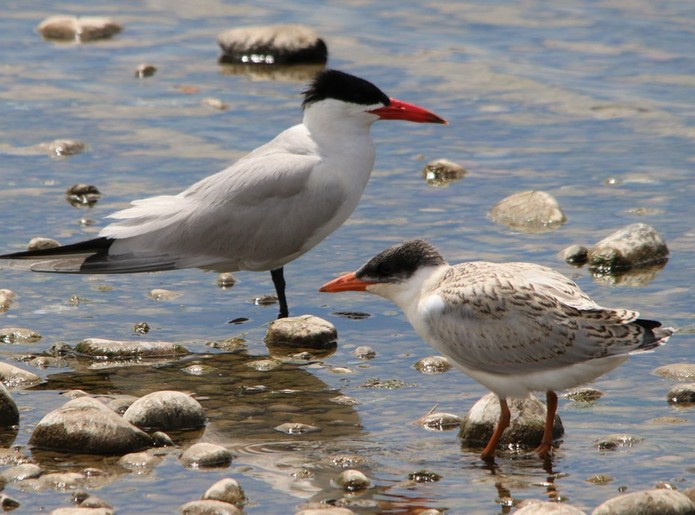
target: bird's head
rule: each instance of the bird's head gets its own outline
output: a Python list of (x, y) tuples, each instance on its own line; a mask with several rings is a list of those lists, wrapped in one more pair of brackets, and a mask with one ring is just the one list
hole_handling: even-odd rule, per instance
[(318, 73), (304, 93), (303, 109), (307, 112), (319, 109), (337, 117), (363, 117), (368, 124), (380, 119), (389, 120), (403, 120), (420, 123), (434, 123), (447, 124), (446, 120), (431, 112), (418, 106), (389, 97), (372, 83), (358, 77), (336, 70), (327, 69)]
[(319, 290), (320, 292), (369, 291), (388, 298), (392, 298), (395, 291), (404, 289), (406, 284), (420, 271), (434, 267), (439, 267), (447, 263), (432, 244), (422, 240), (411, 240), (394, 246), (383, 251), (371, 259), (357, 271), (343, 275), (323, 285)]

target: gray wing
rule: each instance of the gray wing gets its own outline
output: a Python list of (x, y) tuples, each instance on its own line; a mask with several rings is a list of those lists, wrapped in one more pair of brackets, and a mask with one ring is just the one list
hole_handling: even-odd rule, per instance
[(499, 264), (474, 262), (453, 266), (438, 285), (421, 304), (421, 311), (436, 347), (442, 349), (447, 341), (448, 354), (456, 361), (468, 367), (496, 374), (520, 373), (554, 368), (614, 355), (624, 355), (661, 344), (652, 330), (659, 323), (648, 321), (636, 321), (640, 314), (632, 310), (603, 308), (591, 300), (576, 284), (552, 269), (526, 263)]

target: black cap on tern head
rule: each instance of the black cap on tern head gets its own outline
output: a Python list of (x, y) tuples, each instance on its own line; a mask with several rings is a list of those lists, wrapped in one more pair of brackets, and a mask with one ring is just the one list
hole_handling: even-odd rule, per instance
[(447, 263), (432, 244), (422, 240), (411, 240), (401, 244), (395, 245), (385, 250), (370, 260), (355, 273), (356, 278), (376, 282), (397, 282), (408, 279), (419, 269), (428, 266), (439, 266)]
[(304, 96), (302, 107), (305, 108), (312, 103), (327, 99), (334, 99), (366, 106), (381, 104), (385, 106), (390, 104), (390, 98), (373, 84), (361, 78), (336, 70), (327, 69), (318, 73), (309, 86), (307, 90), (303, 92)]

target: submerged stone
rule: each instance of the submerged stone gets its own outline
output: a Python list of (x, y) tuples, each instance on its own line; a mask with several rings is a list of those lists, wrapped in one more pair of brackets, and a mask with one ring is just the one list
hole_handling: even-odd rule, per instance
[(612, 498), (602, 503), (593, 511), (591, 515), (648, 515), (657, 514), (670, 515), (691, 514), (695, 513), (695, 503), (683, 493), (674, 490), (660, 489), (652, 489), (622, 495)]
[(679, 381), (695, 381), (695, 364), (689, 363), (675, 363), (661, 366), (654, 370), (655, 375), (662, 377)]
[(464, 177), (467, 173), (465, 169), (457, 163), (444, 159), (438, 159), (427, 164), (422, 171), (422, 175), (428, 185), (438, 187), (447, 187), (451, 183)]
[[(516, 446), (524, 448), (534, 448), (540, 445), (543, 433), (546, 414), (546, 405), (531, 394), (527, 399), (509, 399), (508, 403), (511, 414), (510, 426), (504, 431), (499, 443), (504, 446)], [(495, 394), (489, 393), (475, 403), (463, 420), (459, 436), (463, 444), (469, 446), (484, 446), (491, 437), (500, 414), (499, 400)], [(553, 427), (553, 439), (559, 438), (565, 432), (560, 417), (556, 414)]]
[(366, 346), (359, 346), (353, 350), (352, 354), (357, 358), (363, 360), (370, 360), (376, 357), (376, 351), (372, 347)]
[(68, 41), (85, 42), (101, 39), (107, 39), (119, 33), (123, 28), (121, 25), (106, 17), (79, 17), (63, 15), (58, 15), (49, 17), (41, 22), (38, 27), (38, 31), (44, 38)]
[(575, 402), (580, 402), (587, 403), (594, 402), (600, 399), (604, 395), (601, 391), (597, 389), (589, 387), (579, 387), (566, 392), (561, 396)]
[(349, 469), (342, 472), (335, 478), (334, 482), (336, 486), (346, 491), (351, 492), (359, 491), (371, 488), (372, 484), (371, 480), (366, 475), (359, 471), (354, 469)]
[(669, 251), (665, 241), (655, 229), (645, 223), (635, 223), (627, 226), (615, 232), (597, 243), (589, 250), (588, 257), (589, 267), (594, 271), (605, 274), (620, 273), (636, 268), (641, 268), (664, 263), (668, 260)]
[(0, 329), (0, 342), (8, 344), (26, 344), (38, 342), (42, 337), (39, 333), (31, 329), (18, 327), (4, 327)]
[(48, 151), (50, 156), (55, 157), (62, 157), (80, 154), (85, 150), (86, 146), (82, 141), (71, 139), (56, 139), (48, 144)]
[(145, 78), (153, 76), (156, 73), (157, 69), (154, 65), (144, 63), (137, 66), (134, 72), (134, 76), (137, 78)]
[(435, 413), (430, 413), (427, 415), (416, 420), (415, 423), (423, 427), (428, 430), (435, 431), (443, 431), (456, 429), (462, 426), (463, 419), (457, 415), (443, 412), (439, 412)]
[(557, 201), (552, 195), (542, 191), (533, 190), (516, 193), (502, 200), (491, 209), (490, 216), (493, 222), (526, 232), (541, 232), (553, 230), (566, 222), (566, 218)]
[(284, 25), (254, 26), (231, 29), (218, 35), (218, 43), (224, 53), (219, 59), (220, 63), (255, 65), (276, 65), (326, 63), (328, 56), (328, 52), (325, 42), (310, 28), (305, 26), (288, 24)]
[(188, 468), (198, 468), (227, 467), (232, 462), (232, 454), (225, 448), (219, 445), (202, 442), (193, 445), (184, 451), (179, 459), (183, 465)]
[(232, 288), (236, 282), (235, 277), (230, 273), (220, 273), (217, 277), (217, 286), (223, 289)]
[(151, 446), (151, 439), (147, 434), (123, 419), (99, 401), (90, 397), (80, 397), (47, 414), (36, 426), (29, 441), (29, 446), (67, 452), (116, 455), (139, 450)]
[(290, 422), (276, 426), (274, 429), (277, 431), (285, 433), (291, 435), (299, 435), (316, 432), (320, 432), (321, 428), (311, 425), (300, 423), (288, 423)]
[(43, 473), (43, 469), (37, 465), (30, 463), (25, 463), (3, 470), (0, 476), (4, 482), (11, 483), (22, 481), (28, 479), (34, 479), (40, 477)]
[(569, 264), (576, 265), (582, 265), (586, 263), (588, 259), (588, 248), (582, 245), (575, 244), (570, 246), (566, 248), (560, 252), (560, 256), (563, 260)]
[(0, 289), (0, 313), (7, 311), (15, 299), (16, 295), (12, 290), (8, 289)]
[(644, 437), (628, 434), (614, 434), (612, 435), (608, 435), (594, 442), (594, 446), (598, 449), (603, 451), (608, 450), (615, 450), (621, 448), (629, 448), (643, 441)]
[(66, 190), (65, 195), (67, 201), (74, 207), (93, 207), (101, 197), (101, 194), (97, 187), (89, 184), (74, 184)]
[(670, 404), (689, 405), (695, 404), (695, 383), (688, 383), (686, 384), (678, 385), (671, 389), (667, 394), (667, 400)]
[(445, 356), (430, 356), (418, 360), (413, 367), (420, 372), (426, 374), (437, 374), (446, 372), (452, 368), (450, 361)]
[(206, 417), (202, 407), (197, 401), (190, 396), (181, 392), (173, 391), (159, 391), (148, 394), (137, 400), (127, 409), (123, 415), (124, 420), (138, 427), (149, 430), (156, 429), (167, 431), (198, 429), (205, 426)]

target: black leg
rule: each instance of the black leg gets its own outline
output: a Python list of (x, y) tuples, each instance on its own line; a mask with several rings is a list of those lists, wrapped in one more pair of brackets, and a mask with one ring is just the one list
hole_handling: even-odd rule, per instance
[(283, 267), (276, 269), (271, 271), (271, 275), (278, 299), (280, 305), (280, 309), (279, 313), (278, 318), (284, 318), (288, 317), (289, 313), (285, 293), (285, 282), (283, 272)]

